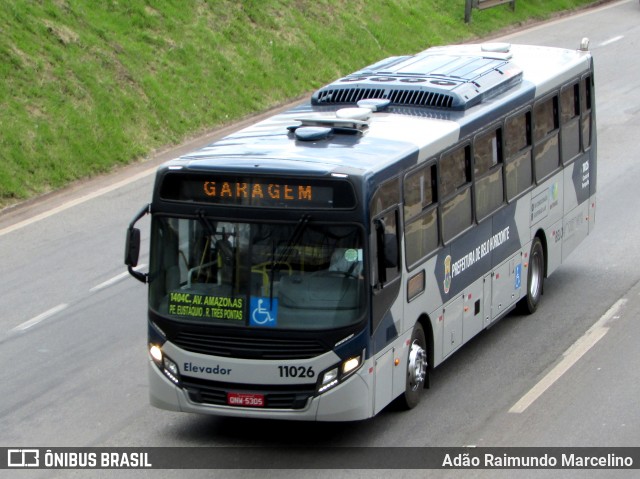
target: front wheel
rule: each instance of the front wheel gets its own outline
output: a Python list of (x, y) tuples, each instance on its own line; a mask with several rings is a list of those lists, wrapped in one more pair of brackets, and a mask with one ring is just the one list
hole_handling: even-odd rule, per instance
[(543, 291), (544, 277), (544, 249), (539, 238), (537, 236), (532, 243), (529, 261), (527, 288), (527, 293), (525, 297), (520, 300), (519, 306), (521, 311), (526, 314), (531, 314), (536, 311)]
[(401, 406), (406, 409), (414, 408), (419, 402), (427, 380), (428, 369), (427, 352), (424, 331), (420, 323), (416, 323), (412, 336), (408, 354), (406, 384), (404, 394), (398, 398)]

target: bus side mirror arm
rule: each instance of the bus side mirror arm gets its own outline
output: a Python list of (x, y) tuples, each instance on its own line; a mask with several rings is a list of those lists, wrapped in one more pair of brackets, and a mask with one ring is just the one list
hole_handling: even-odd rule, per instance
[(146, 284), (148, 280), (148, 274), (137, 271), (133, 269), (138, 264), (140, 249), (141, 237), (140, 230), (134, 226), (143, 216), (150, 213), (150, 204), (147, 204), (138, 212), (129, 225), (126, 233), (125, 246), (125, 254), (124, 263), (128, 266), (128, 271), (134, 278)]

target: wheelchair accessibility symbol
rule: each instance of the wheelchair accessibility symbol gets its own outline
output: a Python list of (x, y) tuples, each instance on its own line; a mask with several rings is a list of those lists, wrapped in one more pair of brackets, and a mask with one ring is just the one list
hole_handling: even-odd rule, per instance
[(271, 299), (264, 297), (251, 297), (250, 306), (250, 326), (276, 327), (277, 323), (278, 301), (276, 298)]

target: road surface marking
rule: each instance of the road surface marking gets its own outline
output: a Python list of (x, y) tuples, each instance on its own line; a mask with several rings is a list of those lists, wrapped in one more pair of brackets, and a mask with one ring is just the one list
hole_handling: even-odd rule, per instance
[(67, 308), (69, 305), (64, 303), (54, 307), (47, 311), (29, 320), (24, 322), (17, 326), (12, 329), (11, 332), (19, 332), (24, 331), (45, 320), (51, 317)]
[(606, 46), (621, 40), (625, 37), (621, 35), (620, 35), (618, 36), (617, 36), (602, 42), (597, 45), (597, 47), (601, 47)]
[(609, 329), (605, 324), (612, 319), (627, 301), (627, 299), (621, 298), (579, 339), (563, 353), (564, 358), (541, 380), (516, 403), (509, 410), (510, 413), (522, 413), (549, 388), (601, 339), (606, 335)]
[(498, 38), (501, 40), (506, 40), (523, 34), (537, 31), (553, 25), (566, 22), (573, 19), (581, 18), (581, 17), (599, 13), (599, 12), (617, 7), (623, 2), (611, 2), (598, 7), (590, 8), (586, 9), (582, 12), (571, 15), (564, 16), (558, 19), (544, 22), (529, 28), (505, 35)]
[[(129, 275), (129, 271), (124, 271), (126, 272), (121, 273), (114, 277), (97, 285), (90, 289), (90, 292), (95, 292), (108, 287), (120, 281)], [(135, 269), (142, 269), (146, 268), (147, 264), (141, 264)]]
[(19, 222), (0, 230), (0, 237), (47, 218), (61, 212), (118, 189), (139, 180), (151, 175), (157, 170), (157, 167), (153, 167), (139, 173), (119, 182), (107, 186), (88, 194), (70, 201), (50, 210), (44, 212), (27, 219)]

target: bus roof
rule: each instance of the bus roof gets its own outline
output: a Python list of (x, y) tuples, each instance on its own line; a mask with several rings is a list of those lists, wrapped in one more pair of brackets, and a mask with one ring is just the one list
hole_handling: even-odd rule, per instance
[[(318, 90), (310, 101), (241, 130), (203, 148), (172, 161), (167, 166), (180, 166), (189, 170), (228, 172), (242, 170), (258, 173), (302, 173), (316, 175), (335, 173), (370, 176), (410, 156), (415, 161), (424, 161), (507, 112), (546, 94), (572, 78), (578, 77), (590, 68), (591, 56), (587, 49), (571, 50), (547, 47), (501, 44), (434, 47), (412, 56), (389, 58), (352, 74)], [(382, 106), (388, 102), (388, 107), (357, 119), (350, 117), (359, 100), (373, 99)], [(416, 103), (419, 96), (424, 104)]]

